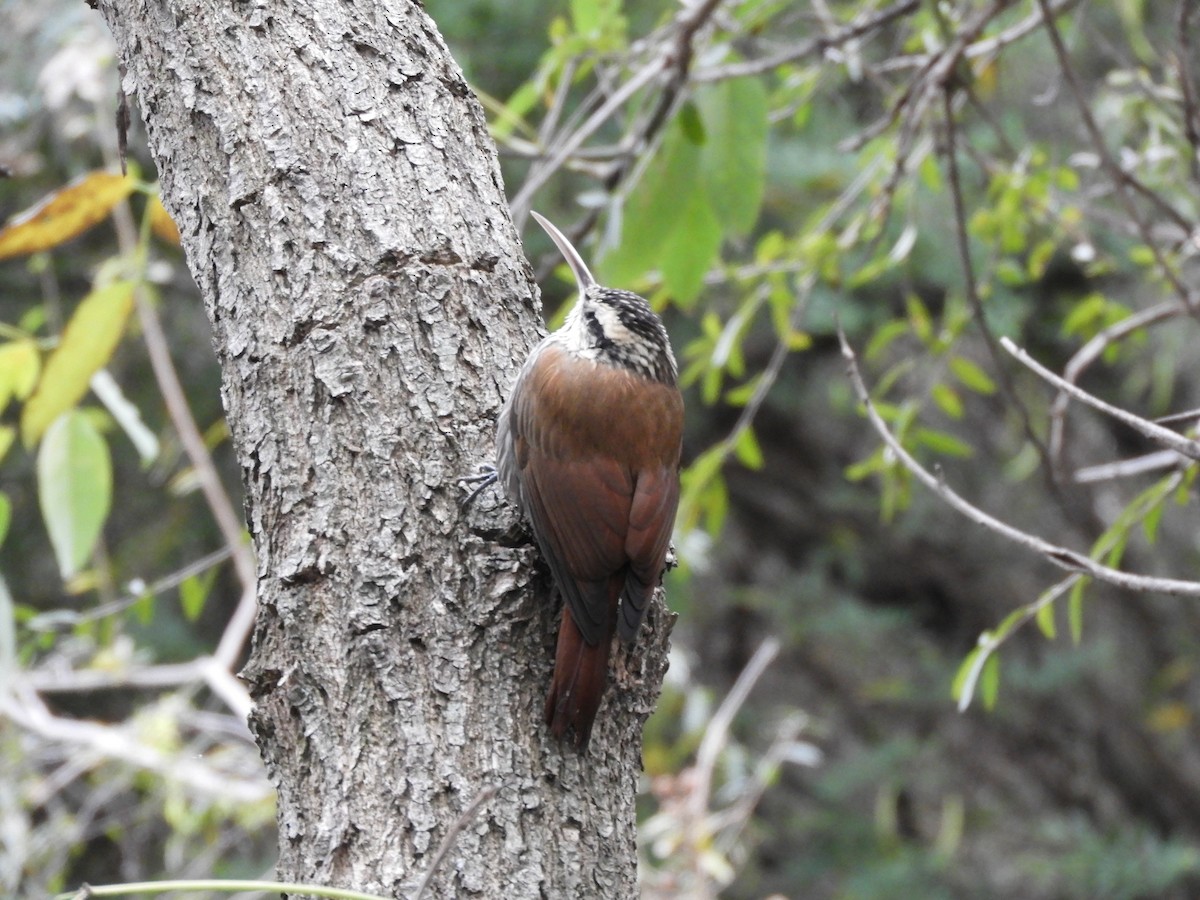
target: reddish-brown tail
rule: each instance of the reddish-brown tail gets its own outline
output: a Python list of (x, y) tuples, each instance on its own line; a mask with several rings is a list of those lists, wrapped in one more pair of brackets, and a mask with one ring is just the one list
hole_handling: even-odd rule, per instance
[(595, 718), (605, 690), (613, 627), (609, 627), (604, 638), (596, 645), (587, 645), (568, 608), (564, 606), (558, 638), (554, 671), (551, 686), (545, 702), (544, 713), (546, 723), (556, 738), (562, 739), (570, 728), (574, 734), (574, 744), (581, 751), (586, 750)]

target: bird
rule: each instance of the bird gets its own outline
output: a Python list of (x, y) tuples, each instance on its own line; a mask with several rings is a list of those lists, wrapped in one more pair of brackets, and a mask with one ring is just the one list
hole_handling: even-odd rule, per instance
[(652, 594), (661, 581), (679, 502), (684, 406), (678, 383), (678, 368), (665, 327), (646, 300), (636, 293), (600, 286), (571, 242), (547, 218), (532, 213), (567, 261), (578, 287), (578, 298), (561, 327), (543, 339), (527, 357), (496, 423), (496, 471), (505, 495), (522, 510), (563, 601), (552, 680), (542, 712), (549, 731), (561, 741), (570, 735), (577, 750), (585, 753), (607, 683), (609, 658), (614, 634), (628, 644), (635, 640)]

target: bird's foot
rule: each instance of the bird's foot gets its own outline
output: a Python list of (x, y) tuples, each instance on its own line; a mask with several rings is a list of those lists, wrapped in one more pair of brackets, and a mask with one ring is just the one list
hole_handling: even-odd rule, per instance
[(461, 501), (460, 506), (465, 509), (471, 505), (478, 495), (492, 484), (498, 480), (498, 472), (495, 466), (489, 463), (479, 464), (477, 471), (472, 475), (460, 477), (459, 482), (464, 485), (474, 485), (469, 494)]

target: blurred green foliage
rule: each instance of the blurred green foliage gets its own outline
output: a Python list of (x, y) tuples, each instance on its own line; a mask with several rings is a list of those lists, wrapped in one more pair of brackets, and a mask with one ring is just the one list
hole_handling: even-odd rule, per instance
[[(840, 327), (856, 351), (877, 412), (906, 451), (996, 516), (1105, 563), (1188, 578), (1198, 559), (1191, 526), (1194, 465), (1087, 488), (1073, 482), (1074, 470), (1148, 450), (1102, 420), (1054, 411), (1051, 389), (995, 351), (1003, 334), (1058, 371), (1099, 340), (1087, 387), (1150, 417), (1197, 404), (1195, 319), (1186, 315), (1198, 204), (1196, 66), (1180, 26), (1187, 4), (1057, 4), (1070, 76), (1049, 41), (1038, 4), (729, 1), (698, 34), (686, 80), (650, 74), (670, 53), (677, 4), (586, 0), (502, 5), (489, 0), (446, 0), (428, 5), (486, 108), (512, 197), (591, 115), (640, 73), (650, 73), (532, 198), (555, 221), (580, 222), (587, 253), (604, 281), (644, 292), (669, 322), (687, 391), (689, 431), (671, 602), (681, 613), (675, 673), (646, 732), (644, 879), (647, 896), (944, 897), (1185, 897), (1199, 891), (1195, 798), (1195, 622), (1180, 599), (1168, 612), (1140, 597), (1112, 597), (958, 523), (863, 422), (835, 338)], [(150, 371), (142, 333), (112, 285), (137, 284), (164, 317), (192, 412), (236, 497), (203, 315), (176, 250), (151, 236), (150, 185), (139, 185), (132, 209), (116, 205), (117, 231), (100, 220), (69, 245), (0, 264), (0, 395), (11, 411), (0, 427), (0, 565), (13, 601), (0, 605), (0, 669), (108, 674), (211, 653), (240, 593)], [(15, 791), (0, 791), (0, 816), (16, 824), (0, 864), (0, 889), (49, 892), (86, 880), (212, 873), (261, 874), (272, 858), (271, 805), (252, 745), (213, 697), (193, 689), (133, 696), (122, 690), (46, 692), (56, 720), (108, 725), (148, 758), (113, 761), (70, 729), (60, 735), (8, 714), (0, 745)], [(0, 96), (14, 178), (0, 182), (0, 207), (16, 214), (86, 170), (114, 166), (110, 113), (116, 78), (95, 17), (72, 5), (56, 18), (13, 3), (4, 12), (36, 61), (0, 63), (10, 87)], [(696, 793), (697, 758), (730, 686), (767, 636), (782, 649), (720, 736), (710, 791)], [(168, 760), (212, 756), (243, 780), (234, 800), (168, 774)], [(34, 428), (20, 420), (52, 384), (56, 354), (76, 367)], [(110, 305), (86, 330), (107, 338), (73, 351), (72, 323)], [(90, 382), (102, 367), (136, 415)], [(1123, 331), (1132, 317), (1173, 302), (1176, 312)], [(953, 696), (988, 707), (956, 714)], [(1050, 441), (1056, 415), (1063, 421), (1063, 446)]]

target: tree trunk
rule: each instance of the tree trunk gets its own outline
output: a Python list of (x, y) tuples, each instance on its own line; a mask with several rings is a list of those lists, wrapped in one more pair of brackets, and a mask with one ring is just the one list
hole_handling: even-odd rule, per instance
[(666, 624), (660, 606), (638, 654), (618, 654), (617, 674), (586, 758), (549, 739), (540, 720), (558, 615), (529, 539), (491, 491), (464, 513), (456, 479), (491, 457), (494, 414), (540, 329), (538, 296), (511, 221), (485, 119), (432, 22), (417, 3), (350, 4), (320, 0), (307, 4), (100, 0), (127, 72), (124, 88), (140, 102), (169, 208), (212, 321), (232, 438), (244, 472), (248, 517), (259, 564), (260, 613), (247, 677), (257, 704), (252, 723), (279, 796), (280, 877), (410, 897), (449, 839), (426, 897), (628, 897), (636, 895), (634, 798), (642, 723), (653, 704), (665, 665)]

